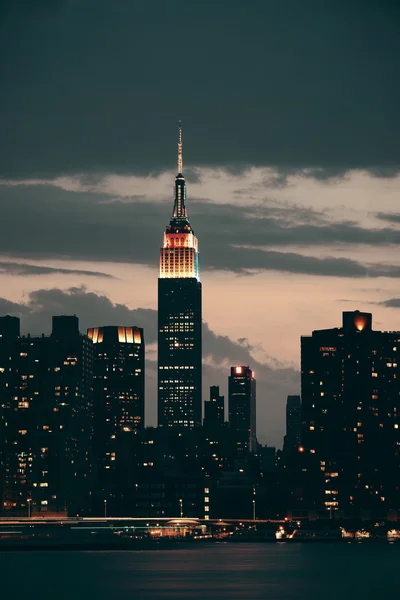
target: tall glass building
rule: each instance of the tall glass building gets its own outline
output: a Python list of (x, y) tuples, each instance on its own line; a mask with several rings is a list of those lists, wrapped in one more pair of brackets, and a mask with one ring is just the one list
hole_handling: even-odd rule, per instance
[(143, 329), (132, 326), (102, 326), (88, 329), (87, 334), (93, 345), (94, 443), (94, 453), (97, 469), (97, 481), (100, 489), (111, 492), (119, 492), (126, 483), (132, 467), (132, 458), (131, 445), (136, 433), (144, 428), (145, 404), (145, 347)]
[(201, 425), (202, 407), (202, 293), (200, 278), (198, 242), (188, 218), (185, 202), (186, 198), (186, 183), (182, 171), (182, 129), (180, 123), (178, 142), (178, 172), (175, 182), (173, 214), (164, 234), (163, 244), (160, 251), (160, 271), (158, 283), (158, 425), (162, 427), (193, 427)]
[(231, 368), (231, 373), (228, 382), (229, 425), (233, 433), (235, 439), (237, 452), (242, 453), (255, 452), (257, 444), (256, 433), (256, 382), (253, 371), (247, 366), (236, 366)]

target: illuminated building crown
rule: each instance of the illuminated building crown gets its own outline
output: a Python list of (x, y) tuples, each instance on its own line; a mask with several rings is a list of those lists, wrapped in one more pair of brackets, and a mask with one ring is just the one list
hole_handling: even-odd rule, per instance
[(179, 121), (178, 146), (178, 173), (175, 179), (175, 189), (173, 213), (169, 225), (167, 225), (164, 237), (164, 242), (160, 252), (160, 278), (195, 278), (200, 280), (199, 264), (198, 241), (190, 224), (188, 217), (185, 203), (186, 199), (186, 184), (185, 179), (182, 173), (183, 167), (183, 156), (182, 125)]

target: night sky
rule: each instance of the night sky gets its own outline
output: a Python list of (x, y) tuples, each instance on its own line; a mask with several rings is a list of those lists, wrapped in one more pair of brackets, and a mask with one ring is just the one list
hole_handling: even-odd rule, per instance
[(341, 311), (357, 309), (373, 312), (375, 329), (400, 330), (400, 77), (400, 4), (394, 0), (252, 0), (153, 1), (105, 0), (2, 0), (0, 7), (0, 264), (1, 282), (0, 314), (21, 315), (23, 332), (48, 333), (52, 314), (77, 313), (83, 332), (88, 326), (114, 324), (144, 326), (148, 351), (147, 424), (156, 424), (156, 301), (159, 248), (172, 211), (176, 155), (177, 121), (182, 118), (184, 130), (184, 172), (187, 182), (189, 216), (200, 244), (204, 310), (204, 398), (209, 384), (219, 384), (226, 393), (228, 366), (238, 363), (253, 366), (257, 381), (258, 438), (264, 443), (281, 445), (286, 395), (299, 393), (299, 337), (315, 329), (341, 326)]

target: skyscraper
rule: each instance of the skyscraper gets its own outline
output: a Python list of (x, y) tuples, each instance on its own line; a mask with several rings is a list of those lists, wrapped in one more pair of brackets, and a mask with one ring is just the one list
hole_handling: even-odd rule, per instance
[(210, 386), (210, 397), (205, 401), (204, 406), (204, 426), (211, 428), (218, 427), (224, 425), (224, 396), (219, 395), (219, 386)]
[(399, 506), (400, 492), (398, 485), (400, 472), (400, 332), (381, 332), (372, 330), (372, 314), (356, 311), (343, 313), (343, 327), (316, 331), (301, 340), (302, 434), (302, 455), (307, 463), (304, 467), (315, 474), (314, 488), (309, 490), (316, 499), (320, 489), (319, 504), (330, 510), (344, 510), (349, 513), (364, 508), (383, 510), (387, 507)]
[(158, 424), (162, 427), (193, 427), (201, 425), (202, 408), (202, 291), (200, 279), (198, 242), (188, 218), (185, 202), (186, 196), (186, 183), (182, 171), (182, 129), (180, 123), (178, 143), (178, 173), (175, 180), (175, 194), (173, 212), (170, 222), (165, 231), (163, 245), (160, 251), (160, 271), (158, 283)]
[(110, 489), (125, 481), (128, 473), (132, 468), (130, 451), (125, 451), (135, 433), (144, 428), (145, 394), (145, 354), (143, 329), (132, 327), (105, 326), (88, 329), (88, 336), (93, 342), (94, 361), (93, 368), (94, 416), (94, 444), (98, 470), (98, 479), (100, 486)]
[(231, 374), (229, 378), (229, 426), (235, 432), (237, 449), (240, 452), (254, 452), (256, 449), (256, 381), (252, 370), (247, 366), (236, 366), (231, 368)]
[(91, 477), (92, 407), (92, 343), (84, 336), (80, 335), (78, 319), (73, 316), (54, 317), (51, 337), (19, 337), (19, 319), (8, 317), (0, 318), (0, 473), (1, 479), (0, 486), (2, 510), (6, 513), (10, 511), (26, 515), (30, 509), (37, 512), (68, 512), (73, 515), (85, 513), (89, 509)]

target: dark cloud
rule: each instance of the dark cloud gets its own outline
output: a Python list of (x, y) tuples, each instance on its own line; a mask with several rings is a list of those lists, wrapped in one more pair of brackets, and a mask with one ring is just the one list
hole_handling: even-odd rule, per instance
[(24, 315), (29, 313), (29, 309), (23, 304), (15, 303), (4, 298), (0, 298), (0, 315), (10, 314), (14, 316), (18, 316), (20, 319)]
[(373, 168), (369, 168), (368, 170), (370, 175), (377, 178), (391, 178), (396, 177), (399, 173), (399, 166), (397, 165), (386, 165), (388, 166), (384, 166)]
[(157, 330), (154, 310), (140, 308), (132, 310), (125, 305), (111, 302), (106, 296), (89, 291), (84, 286), (68, 288), (68, 290), (52, 289), (41, 289), (31, 292), (24, 303), (14, 306), (19, 307), (23, 316), (22, 327), (23, 332), (37, 334), (44, 333), (49, 334), (51, 327), (51, 316), (58, 314), (76, 314), (80, 319), (81, 331), (85, 331), (89, 327), (104, 325), (116, 325), (121, 324), (144, 327), (146, 331), (146, 338), (148, 342), (154, 342)]
[(400, 223), (400, 213), (391, 213), (377, 212), (379, 213), (375, 213), (375, 215), (378, 219), (392, 223), (396, 224)]
[[(26, 185), (14, 186), (0, 185), (0, 253), (7, 256), (40, 259), (58, 258), (99, 261), (132, 262), (157, 267), (162, 233), (169, 218), (172, 202), (154, 203), (149, 200), (121, 201), (101, 194), (68, 192), (49, 185)], [(400, 231), (391, 228), (365, 229), (351, 222), (333, 223), (321, 212), (292, 205), (245, 207), (191, 200), (189, 204), (189, 211), (200, 242), (202, 269), (218, 269), (235, 271), (241, 273), (264, 269), (306, 274), (349, 277), (400, 277), (398, 266), (383, 264), (365, 264), (345, 258), (305, 256), (294, 249), (298, 247), (363, 244), (376, 245), (400, 245)], [(275, 249), (280, 246), (294, 248), (291, 252), (280, 252)], [(15, 223), (18, 223), (18, 236), (15, 235)]]
[(1, 174), (14, 177), (71, 172), (122, 171), (148, 172), (175, 163), (175, 126), (179, 117), (185, 123), (185, 162), (194, 165), (274, 165), (286, 168), (316, 167), (326, 169), (373, 168), (375, 173), (394, 173), (400, 164), (399, 129), (399, 40), (400, 8), (397, 2), (379, 0), (323, 3), (312, 0), (254, 0), (244, 6), (240, 0), (185, 2), (106, 0), (59, 1), (41, 0), (3, 0), (0, 24), (0, 53), (8, 58), (1, 63), (0, 127), (2, 139), (0, 158)]
[[(331, 184), (336, 183), (348, 177), (348, 167), (316, 167), (306, 168), (284, 167), (278, 165), (276, 169), (276, 173), (270, 177), (269, 181), (264, 182), (265, 187), (278, 188), (288, 187), (289, 183), (289, 177), (301, 177), (307, 179), (314, 179), (320, 182)], [(380, 177), (396, 177), (398, 170), (383, 169), (374, 169), (373, 176)]]
[[(274, 270), (297, 274), (304, 274), (325, 276), (359, 278), (364, 277), (381, 277), (400, 278), (400, 267), (380, 264), (364, 265), (351, 259), (330, 257), (324, 258), (319, 258), (288, 252), (267, 251), (255, 249), (244, 249), (237, 247), (235, 248), (227, 248), (225, 252), (221, 249), (215, 257), (214, 262), (214, 269), (228, 269), (238, 271), (249, 271), (249, 269), (262, 270)], [(228, 268), (228, 264), (233, 265)]]
[(14, 19), (13, 26), (18, 25), (21, 21), (25, 22), (33, 17), (38, 16), (42, 17), (66, 7), (74, 1), (72, 0), (3, 0), (0, 4), (0, 14), (3, 19)]
[(400, 298), (393, 298), (386, 300), (378, 303), (381, 305), (390, 308), (400, 308)]
[[(220, 384), (222, 392), (226, 393), (230, 365), (241, 364), (249, 365), (256, 371), (257, 387), (257, 423), (259, 438), (264, 443), (280, 445), (284, 432), (284, 415), (286, 395), (299, 392), (299, 374), (295, 369), (278, 364), (278, 369), (254, 360), (251, 354), (252, 347), (247, 340), (233, 340), (226, 336), (217, 335), (204, 323), (203, 328), (203, 355), (205, 363), (204, 368), (203, 394), (204, 398), (208, 395), (208, 386)], [(107, 325), (136, 325), (144, 328), (146, 345), (156, 343), (157, 329), (157, 314), (155, 310), (138, 308), (130, 310), (126, 305), (113, 303), (105, 296), (91, 292), (83, 287), (65, 290), (55, 289), (40, 289), (29, 294), (24, 304), (19, 304), (0, 298), (0, 315), (9, 314), (21, 317), (22, 333), (42, 334), (51, 332), (51, 316), (61, 314), (75, 314), (80, 318), (80, 330), (85, 332), (88, 327)], [(147, 360), (146, 417), (148, 425), (156, 424), (156, 366), (153, 360)]]
[(36, 275), (46, 275), (57, 274), (68, 275), (89, 276), (93, 276), (105, 278), (115, 279), (115, 277), (109, 274), (97, 271), (92, 271), (77, 269), (71, 269), (55, 267), (50, 267), (38, 265), (33, 265), (24, 263), (10, 262), (0, 262), (0, 274), (6, 274), (15, 276)]

